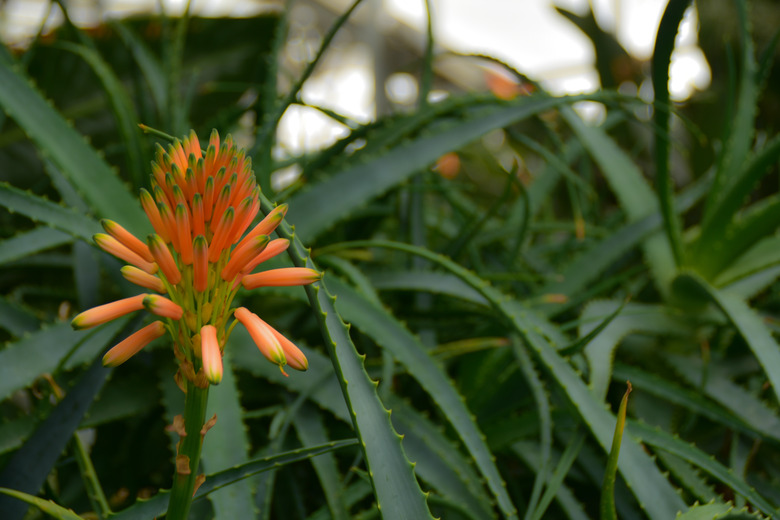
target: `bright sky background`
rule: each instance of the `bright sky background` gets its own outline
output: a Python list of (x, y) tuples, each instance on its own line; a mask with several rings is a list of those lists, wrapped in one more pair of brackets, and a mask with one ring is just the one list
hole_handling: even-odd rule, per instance
[[(537, 0), (482, 0), (477, 9), (475, 0), (432, 0), (435, 36), (439, 45), (459, 52), (486, 54), (499, 58), (539, 81), (551, 92), (558, 94), (588, 92), (597, 89), (598, 77), (593, 67), (594, 55), (592, 45), (578, 29), (554, 11), (553, 4), (584, 14), (590, 2), (603, 29), (614, 31), (625, 48), (638, 59), (648, 59), (651, 55), (656, 31), (667, 0)], [(374, 90), (371, 50), (357, 45), (344, 51), (348, 54), (331, 67), (322, 67), (306, 85), (303, 94), (306, 102), (322, 104), (362, 122), (374, 117)], [(695, 89), (705, 89), (710, 81), (709, 68), (697, 44), (695, 11), (691, 8), (685, 18), (671, 65), (670, 89), (674, 99), (682, 100), (690, 96)], [(280, 155), (294, 155), (332, 142), (345, 130), (312, 109), (294, 107), (285, 115), (279, 130), (281, 148)], [(49, 4), (48, 0), (7, 0), (0, 12), (0, 37), (6, 41), (21, 41), (36, 33)], [(361, 10), (372, 9), (377, 21), (388, 17), (422, 32), (425, 22), (425, 0), (364, 0)], [(193, 0), (192, 9), (195, 14), (205, 16), (249, 16), (280, 3), (245, 0)], [(159, 0), (101, 0), (107, 16), (115, 17), (156, 10)], [(100, 20), (89, 19), (95, 0), (70, 0), (70, 13), (76, 24), (96, 25)], [(183, 0), (162, 0), (169, 12), (181, 12), (187, 2)], [(352, 0), (329, 0), (336, 11), (343, 11)], [(61, 23), (62, 17), (55, 7), (55, 15), (49, 18), (49, 26)]]

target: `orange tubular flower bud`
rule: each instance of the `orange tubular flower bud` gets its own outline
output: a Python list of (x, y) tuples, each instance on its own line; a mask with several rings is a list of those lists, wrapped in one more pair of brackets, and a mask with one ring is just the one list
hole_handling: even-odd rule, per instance
[(148, 248), (148, 246), (116, 222), (106, 219), (102, 219), (101, 224), (108, 234), (112, 236), (129, 249), (148, 262), (152, 263), (154, 260)]
[(97, 245), (106, 252), (128, 263), (136, 266), (150, 274), (154, 274), (157, 270), (157, 264), (147, 261), (121, 243), (115, 238), (109, 235), (103, 234), (96, 234), (93, 238)]
[(283, 219), (287, 212), (288, 206), (287, 204), (282, 204), (273, 209), (267, 216), (250, 231), (238, 245), (237, 247), (241, 247), (246, 243), (250, 242), (255, 237), (261, 235), (270, 235), (276, 228)]
[(163, 282), (159, 278), (148, 273), (134, 266), (124, 266), (121, 270), (122, 275), (129, 281), (134, 284), (154, 291), (160, 293), (167, 292)]
[[(216, 236), (218, 223), (214, 221), (223, 215), (228, 207), (230, 200), (230, 191), (231, 193), (230, 185), (225, 185), (220, 192), (219, 196), (217, 199), (212, 216), (211, 227), (212, 231)], [(228, 228), (222, 232), (228, 233), (226, 232), (231, 228)]]
[(192, 203), (192, 233), (194, 236), (205, 235), (205, 220), (203, 202), (202, 196), (198, 193), (196, 193), (193, 198)]
[(174, 249), (179, 250), (179, 240), (175, 218), (168, 205), (164, 202), (158, 204), (158, 208), (167, 233), (170, 238), (169, 242), (173, 244)]
[(234, 314), (237, 320), (245, 327), (263, 355), (270, 361), (278, 365), (285, 376), (287, 376), (282, 367), (287, 363), (283, 348), (269, 326), (255, 314), (242, 306), (236, 309)]
[(245, 275), (242, 280), (243, 287), (250, 290), (260, 287), (267, 286), (279, 287), (277, 286), (288, 286), (307, 285), (315, 282), (321, 279), (321, 273), (309, 268), (280, 268), (254, 274)]
[(148, 243), (150, 250), (162, 272), (165, 276), (168, 282), (172, 285), (177, 285), (181, 280), (181, 274), (171, 253), (168, 247), (159, 235), (153, 234), (148, 237)]
[(206, 238), (201, 234), (196, 237), (194, 241), (193, 253), (194, 285), (196, 291), (202, 292), (206, 290), (208, 281), (208, 244)]
[(209, 256), (208, 258), (211, 263), (217, 263), (223, 250), (227, 244), (228, 235), (227, 231), (231, 228), (234, 220), (234, 209), (229, 207), (222, 217), (219, 224), (216, 227), (209, 249)]
[(190, 221), (186, 207), (183, 203), (177, 204), (176, 213), (176, 222), (179, 241), (179, 252), (181, 256), (181, 261), (186, 265), (191, 265), (193, 262), (192, 237)]
[(143, 309), (143, 301), (147, 294), (141, 294), (92, 308), (79, 314), (72, 320), (71, 324), (74, 329), (79, 330), (90, 328), (110, 321), (135, 311)]
[(183, 310), (179, 305), (168, 299), (162, 296), (156, 295), (147, 295), (142, 302), (144, 307), (150, 312), (159, 316), (176, 320), (180, 320), (183, 315)]
[(285, 251), (289, 246), (289, 240), (285, 239), (276, 239), (271, 241), (265, 249), (244, 266), (240, 271), (245, 274), (251, 273), (251, 271), (261, 263), (270, 259)]
[(108, 351), (103, 358), (103, 365), (109, 367), (115, 367), (123, 363), (136, 354), (152, 341), (164, 334), (166, 330), (161, 321), (156, 321), (134, 333)]
[(266, 234), (255, 238), (251, 244), (241, 250), (236, 249), (231, 254), (230, 260), (222, 271), (221, 276), (223, 280), (228, 281), (232, 280), (250, 262), (265, 249), (269, 242), (269, 238)]
[(242, 200), (237, 209), (233, 225), (228, 233), (228, 247), (238, 241), (254, 217), (254, 215), (250, 216), (254, 210), (256, 216), (256, 211), (259, 211), (259, 202), (253, 201), (251, 197), (247, 197)]
[(149, 192), (142, 188), (140, 191), (140, 199), (142, 206), (156, 233), (162, 237), (165, 242), (170, 242), (170, 237), (160, 214), (156, 203)]
[(208, 381), (212, 384), (220, 384), (223, 374), (223, 368), (220, 347), (217, 338), (217, 332), (215, 327), (211, 325), (206, 325), (201, 328), (201, 348), (203, 367), (204, 372)]
[(204, 209), (204, 217), (206, 222), (212, 220), (214, 199), (214, 180), (213, 176), (209, 176), (206, 180), (204, 193), (203, 197)]
[(303, 371), (308, 370), (308, 360), (300, 349), (288, 339), (261, 319), (258, 316), (257, 319), (264, 323), (267, 328), (272, 332), (274, 336), (283, 348), (286, 360), (288, 366), (296, 370)]

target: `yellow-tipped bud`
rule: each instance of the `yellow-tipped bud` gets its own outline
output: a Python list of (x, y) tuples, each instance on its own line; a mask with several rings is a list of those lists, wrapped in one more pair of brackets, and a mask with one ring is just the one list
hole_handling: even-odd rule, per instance
[(148, 242), (149, 248), (158, 265), (168, 281), (171, 285), (177, 285), (181, 280), (181, 274), (171, 253), (168, 247), (159, 235), (153, 234), (148, 237)]
[(130, 282), (137, 285), (154, 291), (160, 293), (167, 292), (163, 282), (156, 276), (150, 274), (134, 266), (128, 266), (121, 268), (122, 275)]
[(255, 314), (242, 306), (236, 309), (234, 314), (237, 320), (245, 327), (263, 355), (270, 361), (282, 367), (287, 364), (284, 349), (268, 325)]
[(102, 361), (104, 366), (113, 367), (120, 365), (136, 354), (152, 341), (164, 334), (166, 330), (161, 321), (155, 321), (131, 335), (127, 338), (119, 343), (105, 354)]
[(180, 320), (183, 315), (183, 311), (182, 307), (165, 297), (157, 295), (147, 295), (143, 300), (143, 306), (150, 312), (159, 316), (176, 320)]
[(211, 325), (206, 325), (201, 328), (200, 337), (201, 335), (201, 352), (204, 372), (208, 381), (212, 384), (220, 384), (223, 374), (222, 358), (219, 344), (217, 338), (217, 332), (215, 327)]
[(79, 330), (90, 328), (110, 321), (135, 311), (143, 309), (143, 300), (148, 295), (142, 294), (132, 297), (123, 299), (113, 302), (92, 308), (79, 314), (72, 320), (71, 324), (74, 329)]

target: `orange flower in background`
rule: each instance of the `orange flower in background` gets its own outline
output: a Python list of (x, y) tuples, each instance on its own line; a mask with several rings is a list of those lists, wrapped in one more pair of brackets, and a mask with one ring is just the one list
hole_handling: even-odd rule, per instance
[(182, 141), (177, 140), (166, 150), (159, 146), (152, 167), (151, 191), (141, 190), (140, 201), (155, 231), (145, 243), (111, 220), (101, 221), (106, 233), (95, 235), (95, 242), (103, 250), (130, 264), (122, 269), (123, 276), (130, 282), (158, 294), (142, 294), (96, 307), (77, 315), (71, 323), (75, 329), (91, 328), (143, 308), (163, 319), (141, 329), (112, 348), (102, 360), (105, 366), (118, 366), (168, 330), (174, 341), (174, 352), (180, 364), (177, 381), (184, 390), (184, 377), (200, 388), (220, 382), (222, 375), (222, 354), (227, 337), (234, 324), (240, 322), (247, 328), (263, 354), (282, 369), (285, 364), (297, 370), (306, 370), (309, 364), (299, 349), (256, 315), (242, 307), (236, 310), (233, 325), (225, 327), (234, 314), (231, 304), (239, 288), (253, 289), (264, 286), (286, 286), (310, 284), (320, 279), (320, 273), (306, 268), (286, 268), (251, 274), (256, 266), (286, 250), (290, 243), (284, 239), (269, 240), (269, 236), (284, 218), (288, 206), (279, 205), (247, 233), (260, 210), (259, 193), (249, 157), (234, 145), (229, 135), (222, 143), (217, 132), (213, 131), (204, 157), (194, 131)]

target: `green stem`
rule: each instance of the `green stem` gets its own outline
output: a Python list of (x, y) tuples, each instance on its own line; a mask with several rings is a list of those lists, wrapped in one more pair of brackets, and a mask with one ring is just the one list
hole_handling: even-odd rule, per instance
[(187, 456), (189, 460), (189, 474), (179, 473), (177, 466), (173, 481), (167, 516), (167, 520), (186, 520), (188, 515), (193, 495), (201, 451), (202, 441), (201, 431), (205, 422), (206, 408), (208, 397), (208, 388), (199, 388), (188, 380), (185, 402), (184, 424), (186, 435), (181, 440), (178, 446), (177, 460), (180, 456)]
[(85, 485), (87, 491), (88, 497), (98, 519), (102, 520), (111, 516), (112, 512), (109, 505), (98, 478), (89, 454), (77, 432), (73, 436), (72, 443), (74, 454), (80, 469)]

